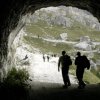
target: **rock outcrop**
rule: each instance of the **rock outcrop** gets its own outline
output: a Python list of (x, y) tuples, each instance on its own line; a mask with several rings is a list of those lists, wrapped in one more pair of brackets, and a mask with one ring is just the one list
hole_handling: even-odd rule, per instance
[(84, 10), (74, 7), (68, 6), (70, 7), (63, 6), (59, 6), (57, 7), (51, 7), (43, 8), (39, 10), (38, 10), (33, 14), (30, 22), (39, 22), (41, 20), (47, 22), (48, 24), (55, 25), (59, 25), (65, 27), (72, 27), (73, 25), (73, 28), (75, 24), (80, 24), (81, 26), (81, 24), (86, 27), (88, 27), (92, 29), (94, 29), (100, 31), (100, 24), (97, 19), (98, 18), (96, 18), (89, 12), (85, 10)]

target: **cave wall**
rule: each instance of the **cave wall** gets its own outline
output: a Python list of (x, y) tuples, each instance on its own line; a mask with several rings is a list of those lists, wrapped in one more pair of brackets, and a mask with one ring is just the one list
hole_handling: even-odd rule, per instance
[[(58, 6), (62, 5), (69, 6), (78, 7), (78, 8), (87, 10), (92, 13), (95, 17), (97, 17), (100, 22), (100, 14), (99, 9), (100, 11), (100, 5), (99, 7), (100, 1), (98, 0), (0, 0), (0, 68), (4, 67), (3, 66), (3, 62), (7, 59), (8, 49), (8, 38), (10, 33), (16, 28), (21, 17), (28, 13), (34, 13), (35, 10), (45, 7), (54, 6)], [(15, 34), (12, 38), (14, 39), (15, 38)]]

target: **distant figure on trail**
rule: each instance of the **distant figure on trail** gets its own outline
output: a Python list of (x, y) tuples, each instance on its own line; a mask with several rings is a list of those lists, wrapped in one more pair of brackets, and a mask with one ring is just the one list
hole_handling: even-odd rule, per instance
[(54, 57), (56, 57), (56, 54), (54, 54)]
[(50, 57), (47, 55), (47, 61), (49, 62)]
[(45, 63), (45, 57), (43, 53), (43, 60)]
[(64, 84), (64, 88), (66, 88), (71, 85), (68, 73), (69, 73), (69, 66), (72, 65), (72, 60), (71, 62), (70, 56), (67, 55), (65, 51), (62, 51), (62, 56), (59, 57), (58, 64), (58, 71), (60, 71), (60, 66), (61, 64), (62, 75)]
[(53, 57), (53, 54), (51, 54), (51, 57)]
[(83, 77), (85, 68), (89, 69), (90, 67), (90, 63), (86, 56), (84, 54), (82, 57), (80, 52), (77, 52), (77, 57), (75, 59), (75, 65), (77, 66), (76, 71), (76, 75), (79, 83), (77, 84), (79, 84), (78, 88), (81, 89), (85, 87), (86, 85), (83, 80)]
[(39, 39), (39, 34), (38, 37)]

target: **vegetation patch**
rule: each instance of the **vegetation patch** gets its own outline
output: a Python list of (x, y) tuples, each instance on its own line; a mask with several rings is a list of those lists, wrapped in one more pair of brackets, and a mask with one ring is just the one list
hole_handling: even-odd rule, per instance
[(62, 50), (63, 49), (69, 52), (69, 51), (73, 50), (73, 47), (68, 44), (62, 43), (55, 43), (47, 41), (44, 40), (40, 38), (40, 39), (32, 37), (26, 36), (24, 38), (26, 43), (34, 47), (34, 48), (38, 48), (42, 53), (46, 53), (50, 52), (58, 54), (60, 54), (60, 53)]
[(3, 77), (3, 81), (1, 82), (0, 89), (0, 93), (2, 97), (2, 98), (6, 98), (14, 100), (22, 100), (20, 99), (24, 100), (27, 100), (28, 92), (28, 91), (30, 87), (30, 85), (28, 83), (29, 79), (29, 75), (27, 71), (24, 69), (20, 69), (12, 68), (12, 69), (8, 71), (7, 75), (4, 79)]

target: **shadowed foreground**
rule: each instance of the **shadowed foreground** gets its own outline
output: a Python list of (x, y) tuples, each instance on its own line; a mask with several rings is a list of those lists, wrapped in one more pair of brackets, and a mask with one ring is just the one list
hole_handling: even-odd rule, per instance
[(10, 100), (8, 99), (13, 100), (74, 100), (72, 99), (77, 100), (94, 100), (98, 98), (99, 100), (100, 96), (100, 84), (95, 84), (87, 85), (85, 89), (78, 89), (76, 84), (74, 84), (70, 87), (68, 88), (64, 88), (63, 89), (62, 84), (52, 83), (34, 82), (34, 85), (32, 82), (32, 86), (30, 90), (28, 91), (25, 90), (25, 92), (23, 89), (19, 88), (17, 89), (16, 87), (16, 90), (12, 90), (12, 91), (8, 89), (9, 90), (4, 91), (4, 90), (1, 91), (0, 89), (0, 98), (3, 98), (0, 100)]
[(100, 84), (95, 84), (87, 85), (85, 89), (79, 89), (78, 90), (77, 85), (72, 85), (71, 87), (67, 88), (68, 89), (62, 87), (62, 84), (46, 83), (37, 83), (32, 86), (33, 87), (31, 91), (30, 92), (30, 100), (63, 100), (67, 99), (66, 100), (70, 99), (70, 100), (74, 99), (77, 100), (75, 99), (80, 100), (84, 100), (88, 99), (88, 100), (92, 99), (93, 100), (97, 98), (100, 98)]

